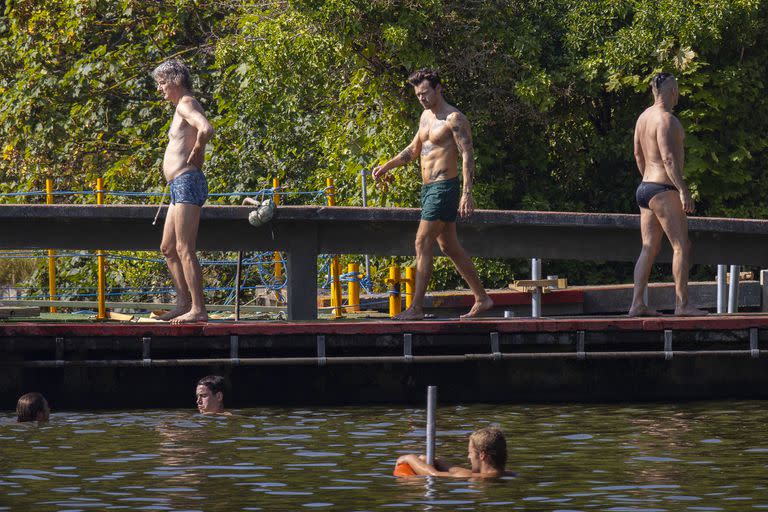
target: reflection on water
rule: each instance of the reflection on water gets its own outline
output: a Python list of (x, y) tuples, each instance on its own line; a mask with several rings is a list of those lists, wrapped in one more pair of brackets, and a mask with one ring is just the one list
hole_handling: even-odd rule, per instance
[(751, 510), (768, 509), (768, 413), (762, 402), (715, 402), (680, 405), (639, 405), (446, 406), (438, 409), (438, 455), (456, 463), (466, 463), (466, 436), (477, 427), (498, 424), (508, 437), (510, 468), (519, 472), (519, 478), (480, 482), (427, 478), (396, 479), (391, 474), (396, 457), (405, 452), (424, 452), (424, 411), (407, 408), (360, 407), (305, 409), (264, 408), (235, 411), (232, 417), (203, 417), (192, 411), (141, 411), (94, 413), (54, 413), (48, 425), (16, 424), (10, 413), (0, 416), (0, 510), (304, 510), (568, 510), (654, 511)]

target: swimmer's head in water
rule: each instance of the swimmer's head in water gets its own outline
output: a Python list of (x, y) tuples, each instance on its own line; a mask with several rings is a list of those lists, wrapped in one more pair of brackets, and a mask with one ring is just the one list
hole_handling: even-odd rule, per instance
[(189, 69), (182, 61), (175, 59), (168, 59), (155, 68), (152, 73), (152, 76), (158, 84), (161, 82), (165, 82), (184, 87), (192, 92), (192, 84)]
[(671, 73), (663, 72), (655, 75), (651, 81), (651, 86), (654, 96), (658, 96), (669, 92), (674, 94), (676, 102), (677, 96), (677, 83), (675, 77)]
[(17, 422), (29, 422), (34, 421), (43, 422), (48, 421), (50, 412), (49, 406), (42, 394), (35, 392), (25, 394), (18, 399), (17, 406)]
[(490, 466), (499, 471), (503, 471), (505, 467), (507, 459), (507, 450), (506, 441), (504, 436), (500, 429), (496, 428), (483, 428), (471, 433), (469, 440), (469, 453), (468, 457), (472, 466), (472, 472), (480, 472), (480, 465), (483, 460)]
[(196, 389), (196, 401), (198, 409), (201, 413), (216, 413), (223, 412), (223, 398), (224, 380), (221, 376), (215, 375), (211, 375), (203, 378), (198, 381)]
[(423, 68), (411, 74), (408, 79), (408, 83), (414, 87), (415, 94), (424, 108), (428, 109), (433, 107), (437, 102), (442, 90), (442, 84), (438, 73), (434, 70)]

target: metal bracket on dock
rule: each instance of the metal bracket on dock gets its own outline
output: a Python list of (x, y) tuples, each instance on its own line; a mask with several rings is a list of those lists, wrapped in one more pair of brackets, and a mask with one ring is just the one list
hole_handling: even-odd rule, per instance
[(502, 355), (500, 351), (499, 334), (498, 332), (491, 332), (490, 335), (491, 352), (493, 360), (502, 360)]
[(58, 361), (62, 361), (64, 358), (64, 337), (55, 337), (55, 359)]
[(239, 335), (230, 335), (230, 359), (232, 360), (232, 364), (235, 365), (239, 364)]
[(551, 291), (567, 289), (568, 286), (566, 278), (551, 278), (546, 279), (515, 280), (508, 285), (509, 289), (524, 292), (531, 292), (541, 288), (542, 293), (546, 293)]
[(151, 337), (142, 337), (142, 356), (143, 362), (149, 364), (151, 361)]
[(325, 366), (327, 362), (325, 340), (325, 335), (317, 335), (316, 341), (317, 343), (317, 362), (318, 366)]
[(405, 333), (403, 338), (404, 344), (404, 357), (405, 361), (409, 363), (413, 362), (413, 354), (412, 337), (412, 333)]
[(576, 355), (578, 360), (583, 360), (586, 358), (585, 347), (585, 332), (586, 331), (582, 330), (577, 331), (576, 350)]
[(758, 333), (758, 328), (750, 328), (749, 332), (750, 354), (752, 358), (759, 358), (760, 352), (759, 348)]
[(664, 333), (664, 354), (665, 360), (670, 360), (673, 358), (672, 341), (673, 335), (673, 331), (665, 328)]

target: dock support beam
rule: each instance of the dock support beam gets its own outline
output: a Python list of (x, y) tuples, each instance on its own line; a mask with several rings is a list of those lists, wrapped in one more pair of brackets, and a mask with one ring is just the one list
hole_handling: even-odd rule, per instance
[(317, 302), (317, 243), (318, 235), (315, 229), (297, 229), (294, 233), (298, 235), (299, 231), (303, 232), (301, 236), (295, 236), (293, 245), (288, 249), (287, 260), (287, 269), (288, 273), (287, 284), (288, 297), (287, 312), (288, 320), (316, 320), (318, 315)]

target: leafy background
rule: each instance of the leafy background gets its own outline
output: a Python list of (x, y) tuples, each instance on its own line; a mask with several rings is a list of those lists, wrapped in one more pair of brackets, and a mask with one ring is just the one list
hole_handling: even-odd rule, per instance
[[(192, 67), (197, 95), (218, 132), (209, 148), (206, 172), (213, 192), (258, 190), (277, 178), (290, 190), (320, 190), (328, 177), (336, 178), (338, 205), (361, 204), (360, 171), (397, 153), (414, 135), (420, 108), (405, 80), (410, 71), (425, 66), (438, 68), (444, 78), (447, 99), (467, 114), (472, 123), (476, 149), (476, 202), (480, 208), (606, 212), (635, 212), (633, 193), (639, 178), (632, 156), (632, 134), (635, 117), (650, 103), (649, 80), (659, 70), (676, 73), (682, 94), (677, 112), (686, 130), (686, 177), (698, 202), (698, 215), (763, 218), (768, 211), (765, 199), (768, 108), (765, 92), (767, 3), (756, 0), (461, 0), (307, 0), (281, 1), (5, 0), (0, 29), (0, 192), (42, 189), (46, 178), (54, 178), (58, 190), (91, 189), (98, 176), (113, 190), (159, 191), (163, 188), (159, 168), (171, 111), (156, 92), (149, 72), (164, 59), (178, 56)], [(631, 264), (552, 262), (545, 263), (545, 273), (559, 273), (580, 284), (631, 281)], [(414, 164), (396, 173), (396, 185), (385, 192), (369, 189), (369, 204), (376, 206), (418, 206), (419, 169)], [(150, 272), (141, 265), (112, 262), (109, 279), (126, 285), (169, 284), (161, 265)], [(477, 260), (487, 286), (504, 286), (511, 278), (528, 274), (528, 262), (516, 260)], [(448, 261), (438, 260), (432, 287), (439, 289), (463, 284)], [(216, 271), (207, 276), (208, 284), (224, 283), (232, 276)], [(669, 278), (669, 267), (658, 265), (654, 277)], [(711, 268), (696, 268), (693, 276), (712, 277)], [(44, 270), (31, 278), (42, 286)], [(72, 282), (85, 278), (73, 272)]]

